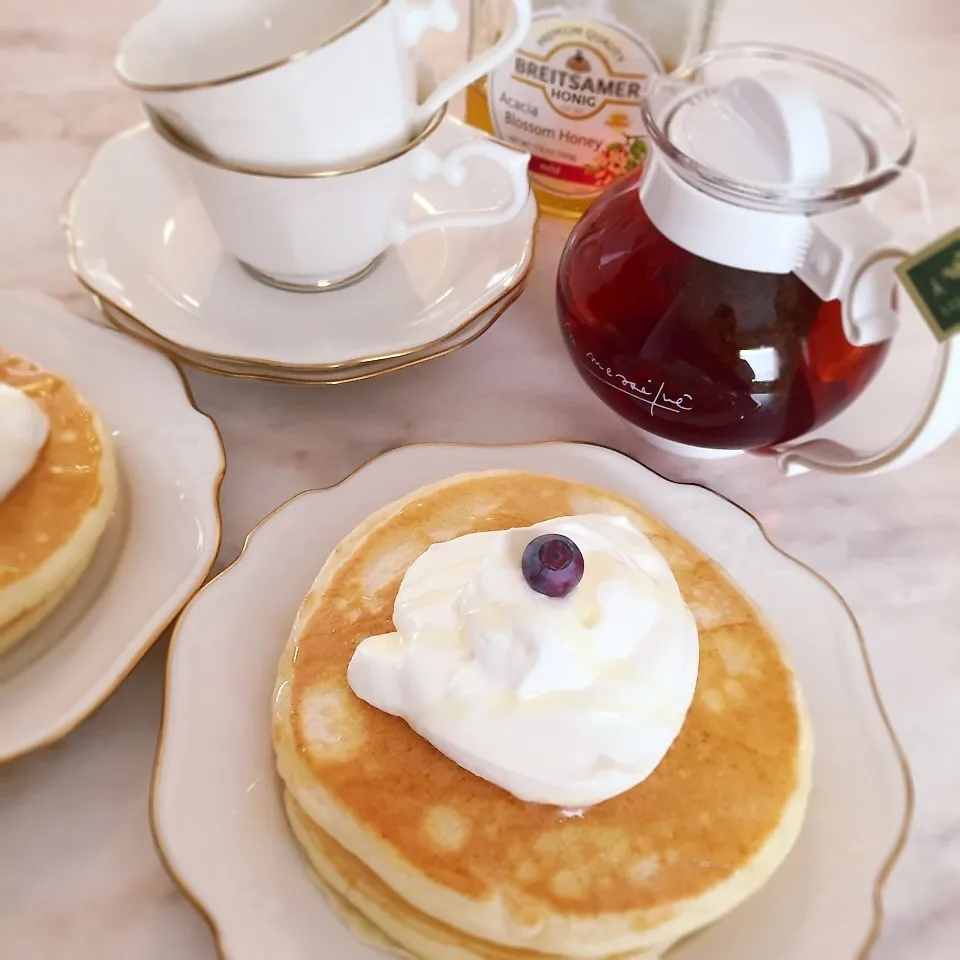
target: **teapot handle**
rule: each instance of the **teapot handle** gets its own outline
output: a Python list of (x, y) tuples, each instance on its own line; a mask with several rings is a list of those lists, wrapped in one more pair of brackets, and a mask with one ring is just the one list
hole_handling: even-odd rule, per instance
[[(898, 440), (885, 449), (869, 454), (860, 453), (838, 442), (827, 439), (810, 440), (782, 449), (777, 456), (777, 466), (787, 477), (813, 470), (839, 475), (866, 476), (905, 466), (923, 457), (941, 445), (960, 427), (960, 342), (951, 337), (939, 346), (935, 371), (919, 414)], [(894, 258), (903, 259), (908, 255), (904, 251), (888, 249), (877, 253), (864, 264), (852, 281), (847, 301), (851, 315), (844, 320), (848, 331), (865, 331), (871, 328), (891, 331), (890, 297), (878, 298), (875, 293), (858, 299), (858, 287), (878, 260)], [(854, 304), (869, 305), (866, 312), (856, 316)], [(859, 342), (870, 342), (874, 337), (865, 336)]]

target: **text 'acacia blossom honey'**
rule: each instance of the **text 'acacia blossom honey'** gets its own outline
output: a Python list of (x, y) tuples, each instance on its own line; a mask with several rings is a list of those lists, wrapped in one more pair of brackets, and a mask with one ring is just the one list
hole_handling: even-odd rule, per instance
[[(560, 4), (534, 1), (533, 25), (513, 57), (467, 91), (467, 120), (531, 154), (530, 177), (543, 210), (578, 217), (601, 191), (642, 165), (647, 148), (639, 106), (645, 82), (704, 45), (712, 17), (713, 4), (698, 0), (638, 0), (622, 3), (600, 1)], [(472, 53), (493, 43), (506, 27), (507, 10), (495, 0), (475, 0), (473, 10)]]

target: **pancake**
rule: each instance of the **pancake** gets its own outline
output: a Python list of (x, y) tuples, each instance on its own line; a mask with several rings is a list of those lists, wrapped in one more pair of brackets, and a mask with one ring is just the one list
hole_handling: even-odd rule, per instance
[[(512, 960), (654, 956), (668, 945), (728, 912), (766, 883), (800, 833), (809, 791), (813, 740), (799, 689), (778, 642), (762, 618), (719, 566), (637, 505), (619, 495), (558, 479), (513, 471), (459, 476), (415, 493), (373, 515), (333, 550), (299, 612), (278, 671), (273, 728), (278, 767), (290, 797), (287, 811), (297, 838), (320, 880), (401, 948), (425, 960), (453, 957)], [(640, 785), (578, 814), (526, 803), (450, 761), (400, 719), (377, 710), (354, 696), (347, 682), (347, 664), (362, 639), (392, 631), (393, 603), (406, 569), (432, 543), (474, 532), (532, 525), (556, 517), (593, 513), (622, 514), (648, 535), (668, 561), (699, 627), (700, 665), (694, 698), (683, 728), (659, 766)]]
[(112, 439), (97, 415), (65, 380), (0, 348), (0, 381), (22, 390), (39, 405), (50, 421), (50, 434), (32, 469), (0, 504), (0, 652), (5, 651), (35, 628), (65, 597), (88, 566), (115, 507), (118, 493), (117, 467)]
[[(286, 790), (284, 802), (290, 824), (306, 855), (314, 882), (322, 889), (333, 906), (361, 938), (372, 944), (424, 960), (566, 960), (559, 955), (501, 946), (464, 934), (416, 910), (398, 896), (368, 867), (338, 844), (310, 819)], [(609, 957), (605, 960), (658, 960), (660, 949), (652, 949)]]

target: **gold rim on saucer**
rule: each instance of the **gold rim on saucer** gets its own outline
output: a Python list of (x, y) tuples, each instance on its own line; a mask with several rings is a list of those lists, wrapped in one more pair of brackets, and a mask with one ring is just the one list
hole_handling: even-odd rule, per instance
[(378, 255), (358, 270), (347, 276), (334, 280), (320, 280), (310, 283), (296, 283), (279, 279), (264, 272), (241, 260), (237, 261), (244, 270), (254, 279), (266, 285), (286, 292), (301, 293), (313, 293), (328, 292), (344, 288), (354, 284), (363, 279), (381, 263), (386, 251)]
[[(147, 329), (129, 312), (108, 301), (88, 288), (102, 316), (113, 328), (147, 346), (163, 353), (176, 364), (181, 363), (205, 373), (231, 378), (306, 386), (332, 386), (357, 382), (392, 373), (446, 356), (471, 344), (491, 328), (494, 324), (519, 297), (525, 287), (526, 276), (519, 284), (511, 289), (506, 296), (482, 312), (493, 311), (490, 317), (466, 338), (439, 351), (416, 356), (398, 365), (329, 379), (308, 380), (313, 368), (299, 368), (304, 378), (277, 375), (260, 372), (254, 369), (234, 370), (211, 366), (199, 358), (195, 359), (180, 353), (171, 353), (150, 338), (156, 335), (139, 332)], [(481, 316), (481, 312), (469, 322), (475, 321)], [(117, 314), (123, 317), (123, 321), (117, 319)]]
[[(873, 887), (873, 916), (871, 926), (854, 960), (867, 960), (879, 938), (884, 921), (883, 889), (904, 848), (913, 823), (915, 808), (915, 786), (907, 757), (895, 731), (881, 696), (862, 629), (852, 609), (837, 589), (821, 574), (777, 545), (758, 518), (730, 498), (701, 483), (671, 480), (630, 455), (604, 444), (563, 440), (498, 445), (503, 447), (545, 446), (557, 443), (568, 443), (609, 450), (627, 458), (669, 483), (705, 490), (734, 507), (753, 521), (771, 548), (809, 573), (838, 599), (853, 625), (869, 685), (901, 770), (905, 792), (904, 818), (890, 851), (880, 868)], [(222, 932), (200, 897), (176, 871), (163, 846), (156, 823), (157, 787), (165, 743), (173, 654), (182, 621), (182, 614), (171, 636), (167, 661), (158, 745), (152, 772), (149, 805), (149, 823), (154, 847), (172, 882), (197, 911), (210, 929), (218, 955), (223, 960), (231, 960), (224, 948)], [(215, 577), (194, 594), (183, 610), (183, 615), (212, 584), (231, 571), (244, 557), (256, 533), (276, 515), (296, 500), (317, 490), (303, 492), (289, 499), (258, 522), (247, 535), (237, 556)], [(339, 482), (326, 489), (342, 485), (366, 467), (392, 451), (386, 451), (364, 462)], [(439, 443), (416, 444), (437, 447), (451, 446), (480, 448), (489, 445), (472, 443)], [(681, 943), (676, 943), (663, 956), (668, 957)], [(698, 936), (696, 931), (681, 942), (686, 943)]]
[(229, 75), (208, 80), (177, 83), (152, 83), (136, 81), (124, 75), (121, 65), (122, 54), (118, 54), (114, 63), (114, 72), (121, 83), (130, 89), (146, 93), (162, 93), (183, 92), (221, 86), (260, 75), (304, 58), (338, 40), (366, 22), (388, 4), (389, 0), (377, 0), (374, 5), (354, 20), (346, 24), (322, 40), (283, 58)]
[(132, 656), (126, 666), (97, 700), (85, 708), (81, 716), (75, 718), (38, 742), (17, 752), (0, 756), (0, 766), (34, 754), (55, 744), (74, 731), (107, 701), (138, 665), (160, 637), (177, 618), (182, 610), (202, 587), (216, 560), (222, 541), (222, 511), (220, 505), (220, 493), (227, 466), (226, 452), (219, 428), (213, 418), (201, 410), (197, 405), (190, 385), (181, 367), (169, 357), (178, 375), (188, 401), (192, 409), (211, 423), (220, 453), (220, 466), (214, 479), (213, 494), (214, 511), (216, 524), (214, 549), (209, 563), (198, 578), (190, 587), (186, 602), (158, 627)]
[[(277, 179), (321, 179), (338, 177), (370, 170), (395, 160), (416, 148), (435, 132), (445, 118), (447, 106), (442, 106), (414, 138), (382, 155), (346, 167), (315, 170), (251, 166), (222, 159), (205, 150), (173, 129), (169, 123), (155, 110), (144, 104), (142, 108), (149, 125), (170, 147), (208, 166), (225, 171), (252, 176)], [(509, 147), (517, 152), (516, 147)]]
[[(534, 218), (530, 233), (529, 253), (519, 272), (507, 288), (494, 300), (474, 313), (456, 328), (429, 342), (391, 353), (366, 355), (348, 360), (316, 365), (291, 364), (279, 361), (199, 352), (183, 346), (155, 331), (125, 307), (97, 288), (83, 276), (77, 257), (77, 240), (74, 235), (71, 211), (75, 194), (84, 183), (88, 174), (86, 170), (69, 191), (63, 203), (61, 222), (67, 245), (68, 263), (76, 279), (91, 294), (103, 313), (103, 304), (127, 318), (132, 326), (147, 333), (146, 338), (127, 329), (123, 331), (175, 360), (204, 371), (221, 375), (278, 382), (292, 382), (281, 375), (285, 371), (304, 373), (349, 370), (371, 363), (403, 359), (440, 346), (460, 334), (487, 311), (502, 305), (494, 320), (515, 300), (524, 287), (536, 260), (540, 210), (534, 201)], [(474, 337), (447, 350), (410, 361), (387, 370), (324, 381), (331, 384), (357, 381), (444, 355), (473, 341)], [(210, 366), (209, 361), (230, 365), (239, 364), (276, 372), (272, 374), (232, 373)], [(142, 123), (126, 131), (125, 136), (146, 128), (148, 124)], [(107, 317), (113, 326), (118, 326), (115, 321)]]

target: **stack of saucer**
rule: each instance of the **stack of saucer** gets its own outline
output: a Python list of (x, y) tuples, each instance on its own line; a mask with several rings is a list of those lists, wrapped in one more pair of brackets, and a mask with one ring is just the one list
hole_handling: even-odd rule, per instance
[(116, 72), (140, 97), (148, 122), (113, 138), (101, 148), (68, 202), (65, 221), (73, 269), (115, 326), (185, 362), (224, 375), (302, 382), (341, 382), (362, 379), (445, 354), (477, 338), (519, 293), (532, 261), (536, 210), (526, 179), (527, 156), (445, 115), (445, 104), (457, 92), (511, 54), (530, 22), (530, 0), (514, 0), (513, 25), (495, 46), (438, 85), (414, 48), (426, 29), (454, 30), (459, 21), (448, 0), (412, 5), (403, 0), (338, 0), (320, 5), (306, 0), (195, 3), (165, 0), (131, 28), (121, 43)]

